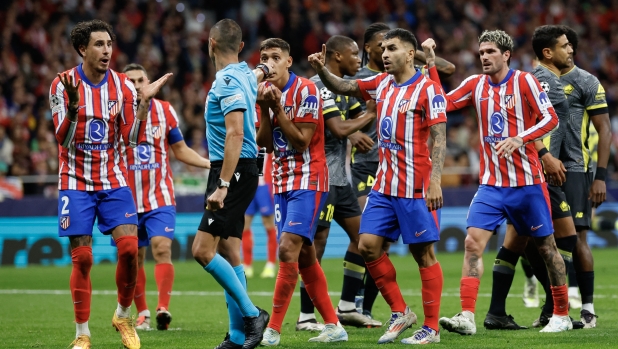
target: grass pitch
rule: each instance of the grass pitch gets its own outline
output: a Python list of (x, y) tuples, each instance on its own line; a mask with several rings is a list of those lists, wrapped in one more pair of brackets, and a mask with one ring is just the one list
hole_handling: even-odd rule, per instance
[[(70, 267), (30, 267), (25, 269), (0, 268), (0, 308), (3, 315), (0, 348), (66, 348), (74, 338), (75, 330), (69, 286)], [(559, 334), (540, 334), (537, 329), (517, 331), (487, 331), (481, 326), (490, 302), (492, 267), (495, 252), (484, 254), (485, 275), (482, 281), (477, 306), (477, 335), (463, 336), (441, 331), (441, 342), (436, 347), (467, 348), (618, 348), (618, 276), (616, 272), (618, 249), (594, 250), (596, 275), (595, 309), (599, 316), (597, 329), (577, 330)], [(170, 308), (173, 318), (170, 331), (155, 331), (140, 332), (142, 348), (213, 348), (221, 342), (227, 330), (227, 312), (222, 290), (210, 275), (193, 262), (175, 263), (176, 278)], [(116, 306), (115, 285), (115, 265), (95, 265), (92, 270), (93, 297), (90, 324), (93, 348), (122, 348), (120, 337), (111, 326), (111, 319)], [(374, 348), (384, 329), (365, 329), (347, 328), (350, 342), (328, 344), (308, 343), (307, 339), (315, 335), (305, 332), (296, 332), (294, 328), (299, 309), (299, 298), (297, 293), (292, 301), (282, 329), (281, 348), (316, 348), (326, 346), (338, 348)], [(451, 316), (460, 311), (458, 292), (463, 255), (442, 253), (438, 255), (445, 278), (440, 316)], [(406, 300), (419, 319), (413, 330), (421, 326), (423, 318), (420, 293), (420, 280), (416, 265), (411, 256), (403, 257), (393, 256), (392, 260), (397, 269), (399, 284)], [(518, 267), (511, 293), (507, 301), (507, 312), (513, 315), (518, 323), (529, 326), (540, 313), (539, 309), (525, 309), (521, 299), (524, 282), (524, 272)], [(262, 279), (255, 277), (249, 280), (249, 290), (254, 303), (270, 312), (274, 279)], [(342, 280), (342, 260), (330, 259), (322, 263), (327, 276), (332, 302), (336, 305)], [(150, 310), (154, 315), (157, 299), (152, 264), (147, 264), (147, 297)], [(374, 307), (374, 316), (384, 322), (390, 317), (389, 309), (380, 295)], [(260, 273), (263, 263), (254, 264), (256, 276)], [(579, 310), (571, 310), (571, 315), (579, 319)], [(408, 329), (400, 338), (409, 337), (413, 331)], [(398, 342), (389, 346), (404, 347)]]

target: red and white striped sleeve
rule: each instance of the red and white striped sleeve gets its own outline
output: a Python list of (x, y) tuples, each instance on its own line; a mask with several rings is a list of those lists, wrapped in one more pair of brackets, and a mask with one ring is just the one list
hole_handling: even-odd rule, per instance
[(543, 90), (538, 81), (532, 74), (524, 73), (524, 78), (519, 80), (521, 90), (527, 102), (537, 117), (538, 122), (532, 127), (517, 135), (523, 139), (524, 143), (528, 143), (545, 137), (551, 134), (558, 126), (559, 120), (546, 92)]
[(55, 135), (58, 143), (64, 148), (68, 148), (70, 143), (74, 141), (77, 121), (70, 121), (67, 116), (67, 110), (68, 96), (63, 85), (57, 76), (53, 81), (50, 88), (49, 95), (50, 106), (55, 129)]
[[(445, 96), (447, 100), (447, 111), (452, 111), (461, 109), (468, 106), (474, 105), (474, 101), (472, 99), (472, 92), (478, 81), (478, 75), (472, 75), (463, 81), (457, 88), (450, 92)], [(441, 86), (441, 82), (439, 78), (439, 75), (435, 66), (434, 66), (429, 69), (429, 75), (432, 80), (437, 83)]]
[(376, 99), (376, 93), (377, 89), (380, 84), (388, 75), (388, 73), (382, 73), (362, 79), (357, 79), (356, 81), (359, 87), (364, 100), (367, 101), (367, 100)]

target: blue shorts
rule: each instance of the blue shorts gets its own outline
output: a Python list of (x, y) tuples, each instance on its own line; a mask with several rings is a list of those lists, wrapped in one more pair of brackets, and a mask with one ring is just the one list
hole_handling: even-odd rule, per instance
[(256, 193), (252, 201), (248, 207), (245, 213), (246, 215), (253, 216), (259, 212), (263, 216), (270, 216), (274, 214), (274, 207), (273, 198), (269, 189), (269, 185), (260, 185), (257, 189)]
[(278, 233), (278, 241), (283, 232), (291, 233), (305, 238), (305, 244), (312, 245), (317, 226), (319, 215), (329, 193), (310, 190), (295, 190), (274, 195), (275, 207), (275, 221)]
[(553, 233), (553, 225), (550, 210), (550, 201), (548, 191), (544, 184), (516, 187), (501, 187), (481, 185), (473, 199), (468, 212), (467, 226), (491, 231), (495, 231), (507, 218), (519, 235), (535, 237), (544, 237)]
[(137, 225), (138, 221), (137, 214), (131, 191), (128, 187), (122, 187), (114, 189), (95, 191), (60, 190), (58, 201), (59, 233), (59, 237), (70, 236), (77, 236), (88, 235), (92, 236), (92, 230), (96, 217), (98, 224), (98, 228), (103, 234), (107, 235), (111, 234), (112, 230), (120, 225), (129, 224)]
[[(163, 206), (151, 211), (138, 214), (138, 247), (146, 247), (150, 245), (150, 239), (156, 236), (162, 236), (173, 240), (174, 236), (176, 211), (175, 206)], [(116, 246), (112, 237), (111, 242), (111, 246)]]
[(368, 195), (366, 205), (362, 215), (360, 229), (360, 234), (370, 234), (384, 237), (386, 240), (394, 242), (401, 236), (404, 244), (413, 244), (434, 242), (439, 240), (440, 210), (429, 212), (427, 208), (425, 199), (402, 198), (386, 195), (373, 190)]

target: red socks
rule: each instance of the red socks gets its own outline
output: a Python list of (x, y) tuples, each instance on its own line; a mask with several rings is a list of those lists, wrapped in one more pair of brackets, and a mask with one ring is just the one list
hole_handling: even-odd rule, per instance
[(392, 312), (397, 312), (404, 313), (406, 308), (406, 304), (396, 281), (396, 271), (392, 263), (385, 252), (381, 257), (374, 261), (366, 263), (366, 266), (375, 282), (375, 284), (390, 307)]
[(172, 289), (174, 278), (174, 268), (172, 264), (155, 264), (155, 278), (157, 285), (159, 297), (157, 309), (162, 308), (169, 309), (169, 305)]
[(332, 304), (328, 291), (327, 281), (320, 265), (317, 261), (314, 264), (306, 268), (300, 269), (300, 274), (305, 286), (307, 292), (315, 307), (322, 316), (325, 324), (337, 324), (339, 321)]
[(440, 306), (442, 289), (443, 289), (443, 274), (439, 262), (427, 268), (419, 268), (422, 284), (422, 297), (424, 313), (425, 316), (424, 325), (436, 331), (439, 331), (438, 323)]
[(83, 323), (89, 320), (91, 300), (91, 287), (90, 272), (93, 262), (92, 248), (87, 246), (81, 246), (72, 249), (71, 253), (73, 269), (70, 278), (70, 288), (74, 307), (75, 319), (76, 323)]
[(275, 264), (277, 259), (277, 252), (278, 246), (276, 228), (266, 229), (267, 235), (267, 261), (272, 263)]
[(146, 298), (146, 277), (145, 268), (142, 266), (138, 271), (137, 281), (134, 296), (134, 300), (138, 313), (144, 311), (148, 309)]
[(462, 311), (469, 311), (473, 313), (475, 312), (475, 307), (480, 283), (480, 279), (472, 277), (462, 277), (460, 284), (460, 297), (461, 301)]
[(298, 263), (291, 263), (279, 262), (279, 270), (277, 275), (273, 299), (273, 308), (268, 326), (268, 327), (273, 329), (280, 333), (281, 333), (281, 327), (292, 297), (298, 278)]
[(115, 240), (118, 251), (118, 259), (116, 273), (116, 282), (118, 290), (118, 303), (124, 307), (129, 307), (133, 301), (136, 287), (138, 270), (138, 240), (137, 236), (123, 236)]
[(560, 316), (568, 316), (568, 311), (569, 307), (568, 302), (568, 289), (566, 284), (561, 286), (551, 286), (552, 296), (554, 304), (553, 314)]
[(253, 253), (253, 238), (251, 230), (244, 230), (242, 234), (242, 238), (241, 243), (242, 241), (243, 263), (244, 265), (248, 266), (252, 265)]

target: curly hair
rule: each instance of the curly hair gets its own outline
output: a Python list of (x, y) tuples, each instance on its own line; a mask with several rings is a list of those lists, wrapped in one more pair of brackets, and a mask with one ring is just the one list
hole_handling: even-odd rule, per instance
[(103, 21), (94, 19), (90, 21), (80, 22), (72, 29), (70, 36), (71, 42), (74, 48), (81, 57), (82, 55), (79, 50), (79, 47), (82, 46), (87, 47), (90, 40), (91, 34), (93, 32), (107, 32), (110, 36), (112, 41), (115, 41), (116, 38), (113, 32), (111, 25)]

